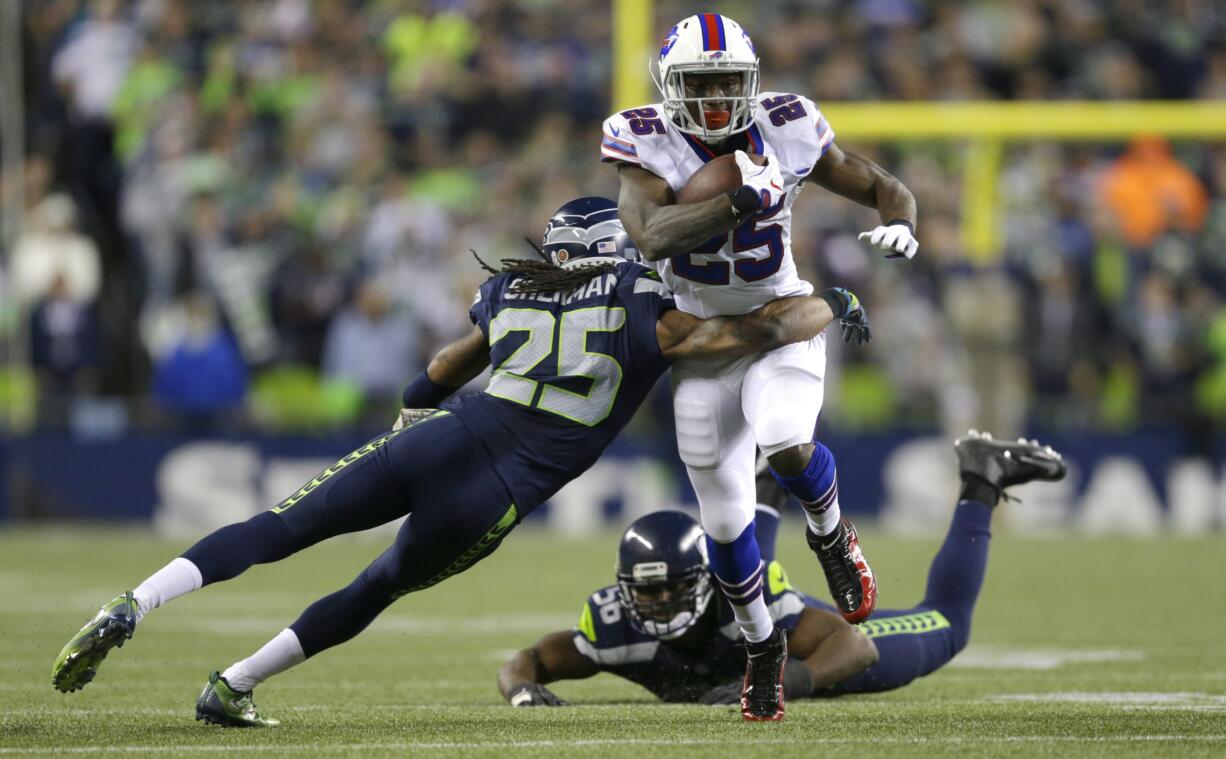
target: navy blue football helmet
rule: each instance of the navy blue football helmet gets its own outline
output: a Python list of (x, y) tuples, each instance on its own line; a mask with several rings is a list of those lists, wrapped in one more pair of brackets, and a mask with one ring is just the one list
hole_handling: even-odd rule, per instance
[(616, 569), (622, 604), (632, 625), (641, 632), (666, 640), (678, 637), (696, 623), (705, 611), (713, 593), (704, 533), (699, 523), (687, 514), (677, 511), (660, 511), (642, 517), (628, 527), (620, 542)]
[(555, 265), (559, 266), (579, 259), (600, 257), (604, 258), (617, 257), (633, 261), (639, 260), (638, 251), (626, 233), (618, 214), (617, 204), (610, 199), (592, 196), (571, 200), (559, 208), (547, 224), (541, 247)]

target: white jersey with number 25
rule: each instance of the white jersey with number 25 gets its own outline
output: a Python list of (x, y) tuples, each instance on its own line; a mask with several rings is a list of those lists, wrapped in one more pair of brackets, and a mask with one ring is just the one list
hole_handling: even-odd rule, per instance
[[(667, 287), (675, 293), (678, 308), (699, 317), (744, 314), (778, 297), (811, 294), (813, 286), (798, 277), (790, 246), (792, 205), (805, 178), (834, 138), (834, 132), (811, 100), (798, 95), (772, 92), (760, 94), (754, 124), (746, 131), (747, 152), (761, 154), (778, 163), (784, 182), (783, 198), (771, 198), (772, 206), (758, 211), (730, 233), (716, 237), (687, 254), (648, 264), (656, 267)], [(603, 124), (601, 160), (638, 165), (664, 179), (678, 194), (693, 174), (715, 155), (699, 138), (679, 131), (665, 115), (660, 103), (614, 113)]]

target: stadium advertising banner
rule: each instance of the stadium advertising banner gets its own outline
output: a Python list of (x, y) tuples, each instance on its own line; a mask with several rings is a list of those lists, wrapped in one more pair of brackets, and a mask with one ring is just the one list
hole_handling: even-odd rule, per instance
[[(245, 518), (277, 502), (346, 452), (362, 444), (362, 437), (203, 439), (148, 435), (129, 437), (120, 442), (77, 440), (51, 433), (19, 438), (0, 438), (0, 521), (60, 519), (149, 521), (165, 532), (193, 535)], [(1073, 528), (1085, 533), (1150, 534), (1165, 531), (1195, 533), (1226, 528), (1226, 482), (1221, 460), (1185, 455), (1176, 436), (1137, 434), (1129, 436), (1066, 436), (1042, 434), (1073, 464), (1065, 482), (1015, 490), (1027, 507), (1007, 512), (1010, 528), (1036, 533)], [(828, 443), (838, 457), (844, 510), (860, 516), (877, 516), (885, 527), (904, 532), (934, 532), (945, 524), (956, 489), (956, 472), (946, 439), (936, 436), (832, 436)], [(629, 521), (651, 511), (680, 504), (696, 510), (696, 501), (678, 461), (621, 440), (588, 472), (560, 492), (531, 519), (563, 534), (578, 536)]]

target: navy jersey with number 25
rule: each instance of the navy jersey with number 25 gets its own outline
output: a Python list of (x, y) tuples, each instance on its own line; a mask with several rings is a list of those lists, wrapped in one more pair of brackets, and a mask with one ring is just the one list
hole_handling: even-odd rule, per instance
[(444, 405), (471, 429), (524, 514), (590, 467), (631, 417), (670, 362), (660, 352), (655, 326), (661, 315), (675, 306), (672, 297), (655, 272), (633, 262), (619, 262), (614, 270), (600, 274), (570, 292), (522, 293), (510, 291), (517, 277), (509, 272), (495, 276), (481, 286), (469, 316), (484, 331), (490, 346), (492, 375), (485, 392), (455, 398)]

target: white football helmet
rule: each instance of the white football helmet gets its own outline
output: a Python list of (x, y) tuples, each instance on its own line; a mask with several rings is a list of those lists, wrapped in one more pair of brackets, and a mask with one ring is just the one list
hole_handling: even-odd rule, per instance
[[(685, 18), (671, 29), (661, 48), (651, 74), (662, 95), (664, 109), (677, 128), (683, 132), (701, 137), (706, 142), (717, 142), (749, 128), (753, 122), (759, 88), (759, 63), (752, 41), (737, 22), (720, 14), (702, 13)], [(742, 84), (740, 96), (687, 97), (686, 75), (741, 73)], [(731, 113), (726, 123), (708, 123), (707, 103), (727, 102)], [(690, 111), (689, 104), (696, 104), (697, 117)]]

